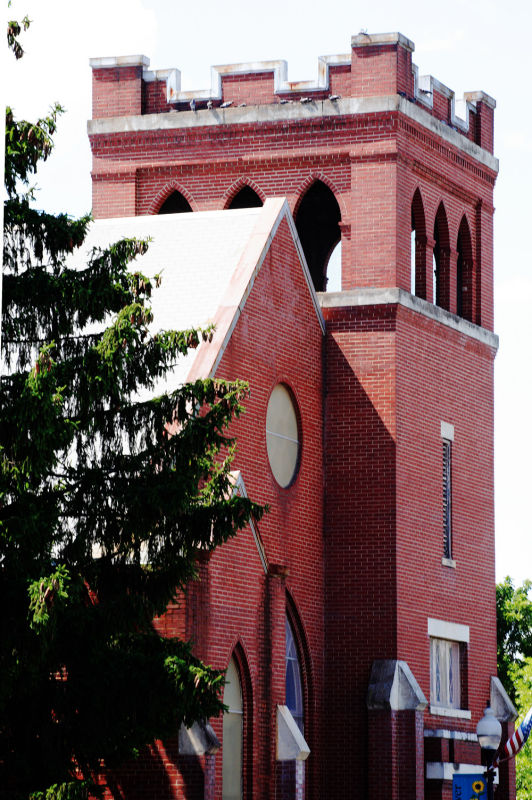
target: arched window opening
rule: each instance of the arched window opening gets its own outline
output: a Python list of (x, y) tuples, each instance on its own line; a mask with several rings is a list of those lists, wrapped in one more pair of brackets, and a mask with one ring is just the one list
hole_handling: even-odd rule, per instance
[(426, 299), (427, 294), (426, 279), (425, 258), (427, 238), (426, 236), (425, 217), (421, 196), (418, 188), (412, 200), (411, 211), (410, 267), (410, 293)]
[(256, 207), (260, 207), (264, 204), (259, 196), (249, 185), (245, 185), (234, 196), (228, 206), (229, 209), (238, 209)]
[[(301, 657), (295, 630), (288, 616), (285, 620), (285, 703), (300, 731), (304, 736), (305, 720), (303, 680)], [(280, 762), (278, 794), (284, 800), (304, 800), (305, 794), (305, 761), (298, 759)]]
[(301, 671), (297, 649), (293, 631), (288, 618), (286, 618), (285, 625), (286, 650), (285, 655), (286, 679), (285, 683), (286, 689), (286, 704), (298, 726), (302, 733), (304, 733), (304, 710), (302, 680)]
[(434, 233), (433, 264), (432, 277), (433, 275), (433, 301), (435, 305), (441, 305), (440, 299), (440, 253), (438, 232), (435, 226)]
[(315, 290), (320, 291), (331, 290), (327, 283), (327, 269), (330, 255), (341, 237), (339, 225), (341, 217), (339, 204), (332, 192), (322, 181), (316, 180), (308, 190), (302, 199), (296, 215), (296, 225)]
[(459, 229), (457, 243), (457, 314), (472, 322), (473, 320), (473, 260), (471, 236), (468, 224), (465, 215), (463, 215)]
[(433, 269), (433, 300), (436, 305), (449, 310), (450, 292), (450, 279), (449, 260), (450, 256), (449, 237), (446, 213), (443, 204), (440, 203), (435, 220), (434, 228)]
[(187, 200), (179, 191), (175, 190), (164, 202), (160, 208), (157, 214), (164, 214), (183, 213), (192, 212), (192, 209)]
[(334, 248), (328, 260), (326, 267), (326, 292), (336, 292), (342, 290), (341, 274), (342, 272), (342, 244), (340, 239)]
[(411, 275), (410, 290), (411, 294), (416, 294), (416, 232), (413, 226), (411, 231), (410, 250), (410, 277)]
[(243, 709), (242, 690), (239, 673), (235, 660), (231, 658), (226, 673), (226, 684), (224, 690), (223, 702), (228, 708), (223, 717), (222, 776), (222, 794), (223, 800), (243, 800)]

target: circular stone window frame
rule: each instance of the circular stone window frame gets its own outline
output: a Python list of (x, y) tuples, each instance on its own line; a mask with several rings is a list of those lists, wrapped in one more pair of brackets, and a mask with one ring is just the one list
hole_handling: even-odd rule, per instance
[[(282, 489), (287, 489), (291, 487), (297, 478), (300, 469), (302, 448), (302, 430), (300, 409), (294, 392), (288, 383), (280, 379), (272, 388), (268, 400), (265, 422), (266, 447), (268, 462), (272, 475), (277, 485)], [(279, 413), (279, 404), (287, 401), (290, 403), (288, 415)], [(287, 469), (284, 463), (278, 463), (285, 457), (291, 458), (290, 463), (291, 470)], [(272, 407), (272, 400), (277, 392), (277, 408)], [(276, 423), (275, 416), (282, 416), (283, 420), (280, 426)], [(297, 438), (290, 434), (295, 426), (297, 433)], [(292, 451), (291, 444), (296, 444), (295, 457)], [(282, 447), (284, 441), (289, 447)], [(282, 390), (281, 395), (277, 390)], [(289, 471), (290, 477), (286, 477)]]

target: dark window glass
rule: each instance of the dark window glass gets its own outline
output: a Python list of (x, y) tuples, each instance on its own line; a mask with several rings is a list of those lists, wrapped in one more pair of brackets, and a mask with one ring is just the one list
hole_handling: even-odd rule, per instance
[(451, 540), (452, 530), (451, 521), (452, 513), (451, 478), (451, 442), (447, 440), (443, 440), (443, 457), (442, 461), (443, 481), (443, 534), (444, 558), (452, 559), (452, 551)]
[(293, 632), (290, 624), (287, 618), (286, 626), (286, 704), (298, 726), (303, 733), (304, 722), (303, 697), (300, 665)]

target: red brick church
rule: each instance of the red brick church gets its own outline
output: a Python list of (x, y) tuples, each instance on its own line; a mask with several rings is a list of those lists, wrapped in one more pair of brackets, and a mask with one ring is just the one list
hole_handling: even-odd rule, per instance
[[(482, 771), (475, 729), (488, 700), (503, 725), (503, 737), (513, 730), (513, 709), (496, 675), (496, 644), (493, 485), (493, 365), (499, 341), (493, 331), (493, 191), (499, 164), (493, 153), (494, 99), (478, 90), (457, 101), (453, 91), (412, 64), (413, 43), (400, 33), (353, 36), (349, 53), (319, 58), (317, 81), (288, 82), (285, 61), (213, 66), (210, 88), (183, 92), (178, 69), (151, 71), (146, 56), (93, 59), (93, 118), (88, 124), (93, 157), (93, 243), (125, 234), (153, 237), (145, 270), (163, 268), (163, 284), (154, 303), (155, 317), (168, 328), (215, 321), (217, 332), (176, 371), (175, 381), (210, 376), (248, 379), (251, 389), (246, 413), (236, 424), (235, 489), (269, 506), (269, 514), (199, 563), (200, 577), (181, 604), (155, 623), (164, 631), (193, 639), (197, 656), (227, 673), (225, 716), (176, 732), (176, 741), (156, 743), (129, 769), (108, 778), (109, 797), (247, 800), (347, 798), (451, 799), (452, 776)], [(515, 795), (512, 765), (499, 768), (497, 798), (508, 800)]]

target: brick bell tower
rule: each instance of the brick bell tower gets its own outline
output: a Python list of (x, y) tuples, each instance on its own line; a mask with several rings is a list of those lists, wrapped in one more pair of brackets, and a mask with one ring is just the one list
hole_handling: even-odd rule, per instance
[[(493, 154), (494, 100), (483, 92), (469, 92), (459, 104), (451, 90), (431, 76), (420, 76), (412, 60), (414, 44), (400, 33), (352, 36), (350, 54), (320, 57), (318, 81), (287, 82), (285, 62), (259, 62), (213, 67), (211, 88), (183, 93), (178, 70), (149, 71), (145, 56), (93, 60), (93, 119), (88, 123), (93, 159), (93, 215), (98, 218), (260, 206), (268, 195), (287, 196), (326, 324), (324, 344), (324, 513), (325, 597), (314, 598), (324, 620), (325, 662), (321, 695), (313, 700), (322, 733), (313, 785), (307, 782), (307, 797), (451, 799), (452, 774), (482, 771), (475, 728), (488, 699), (503, 724), (503, 737), (513, 730), (512, 708), (497, 678), (493, 490), (493, 364), (499, 341), (493, 331), (493, 191), (499, 165)], [(498, 798), (511, 798), (514, 792), (512, 766), (500, 769)], [(341, 286), (328, 281), (329, 258), (341, 244)]]

